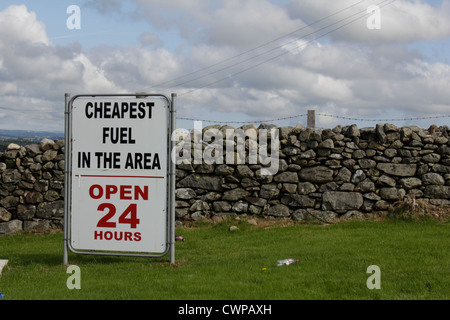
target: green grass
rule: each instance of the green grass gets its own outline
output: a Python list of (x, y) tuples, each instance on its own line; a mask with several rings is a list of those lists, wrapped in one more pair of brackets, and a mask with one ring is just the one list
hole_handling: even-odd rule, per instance
[[(178, 300), (192, 299), (223, 300), (235, 299), (239, 300), (358, 299), (423, 299), (446, 300), (450, 298), (449, 231), (448, 223), (429, 221), (416, 223), (401, 221), (360, 221), (342, 222), (333, 225), (301, 224), (286, 226), (273, 225), (267, 228), (251, 225), (244, 221), (228, 221), (217, 224), (177, 229), (177, 233), (185, 237), (186, 241), (176, 243), (176, 265), (170, 265), (167, 257), (155, 259), (105, 256), (89, 256), (69, 254), (69, 263), (77, 265), (81, 268), (81, 290), (69, 290), (66, 285), (69, 275), (62, 263), (62, 233), (46, 235), (20, 234), (0, 237), (0, 259), (10, 259), (0, 279), (0, 290), (8, 300), (23, 299), (121, 299)], [(381, 290), (369, 290), (365, 284), (369, 275), (366, 271), (369, 265), (378, 265), (381, 270)], [(300, 259), (299, 263), (290, 266), (276, 267), (276, 260), (290, 257)], [(234, 232), (227, 231), (231, 224), (238, 225), (239, 230)]]

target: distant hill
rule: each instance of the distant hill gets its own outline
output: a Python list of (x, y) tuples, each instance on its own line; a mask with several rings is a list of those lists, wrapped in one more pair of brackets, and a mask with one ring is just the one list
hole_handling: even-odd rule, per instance
[(11, 139), (20, 140), (41, 140), (45, 138), (54, 139), (64, 139), (64, 133), (56, 132), (37, 131), (21, 130), (8, 130), (0, 129), (0, 140), (7, 140)]
[(40, 131), (18, 130), (10, 130), (0, 129), (0, 152), (4, 152), (7, 146), (11, 143), (15, 143), (19, 145), (23, 146), (34, 143), (38, 143), (45, 138), (54, 140), (59, 139), (64, 139), (64, 133), (52, 132)]

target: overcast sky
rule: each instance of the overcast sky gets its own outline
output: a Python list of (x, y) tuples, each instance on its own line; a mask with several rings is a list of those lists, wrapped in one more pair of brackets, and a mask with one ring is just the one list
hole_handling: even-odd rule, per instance
[[(178, 94), (178, 117), (222, 121), (246, 121), (259, 125), (260, 120), (293, 117), (280, 121), (271, 121), (279, 126), (286, 125), (306, 124), (306, 117), (294, 117), (306, 114), (308, 109), (315, 109), (316, 113), (363, 119), (378, 119), (398, 125), (418, 125), (425, 128), (432, 124), (450, 125), (450, 0), (436, 1), (414, 0), (186, 0), (46, 0), (14, 1), (2, 0), (0, 4), (0, 129), (64, 131), (64, 93), (128, 93), (141, 92)], [(316, 116), (317, 126), (325, 128), (355, 123), (360, 127), (375, 126), (376, 121), (349, 120), (322, 116)], [(77, 5), (80, 9), (80, 29), (69, 28), (73, 12), (67, 13), (67, 7)], [(379, 5), (381, 18), (379, 28), (367, 27), (376, 23), (376, 12), (366, 10), (370, 5)], [(178, 119), (178, 127), (193, 128), (193, 121)], [(441, 116), (437, 119), (392, 121), (383, 119), (419, 118)]]

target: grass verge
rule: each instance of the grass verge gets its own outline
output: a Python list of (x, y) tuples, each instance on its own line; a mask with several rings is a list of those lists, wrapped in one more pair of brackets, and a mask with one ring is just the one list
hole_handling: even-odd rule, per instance
[[(75, 299), (95, 299), (202, 300), (252, 300), (395, 299), (425, 299), (444, 300), (450, 298), (450, 276), (449, 227), (447, 222), (433, 221), (414, 222), (397, 220), (367, 221), (348, 221), (330, 225), (283, 223), (268, 223), (261, 221), (255, 226), (244, 220), (227, 220), (219, 223), (206, 223), (177, 229), (177, 233), (183, 236), (187, 241), (176, 243), (176, 265), (170, 265), (167, 257), (157, 259), (102, 256), (83, 256), (69, 253), (69, 263), (79, 266), (81, 271), (81, 290), (69, 290), (66, 285), (69, 275), (62, 263), (62, 233), (45, 235), (21, 234), (0, 236), (0, 258), (10, 260), (0, 279), (0, 292), (9, 300), (36, 299), (52, 300)], [(365, 272), (370, 265), (378, 265), (381, 271), (381, 289), (369, 290), (365, 284), (370, 274)], [(290, 266), (276, 267), (277, 259), (298, 258), (300, 262)], [(236, 225), (239, 229), (230, 233), (230, 225)]]

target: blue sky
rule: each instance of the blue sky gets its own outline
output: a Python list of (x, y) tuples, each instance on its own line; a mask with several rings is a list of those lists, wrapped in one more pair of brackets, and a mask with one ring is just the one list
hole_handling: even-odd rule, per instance
[[(389, 0), (301, 0), (178, 0), (95, 0), (32, 0), (26, 1), (2, 1), (0, 5), (0, 127), (4, 129), (21, 129), (63, 131), (64, 94), (133, 92), (144, 91), (155, 93), (178, 93), (178, 117), (222, 121), (238, 121), (259, 124), (256, 120), (287, 119), (271, 122), (280, 126), (301, 124), (306, 125), (306, 117), (293, 117), (304, 114), (311, 108), (319, 114), (329, 114), (355, 120), (316, 116), (317, 126), (324, 128), (355, 123), (361, 127), (374, 126), (378, 121), (362, 121), (368, 119), (400, 125), (418, 125), (425, 128), (432, 124), (450, 126), (450, 1)], [(365, 24), (370, 15), (364, 12), (367, 7), (376, 4), (380, 6), (381, 29), (369, 30)], [(71, 4), (81, 8), (81, 30), (69, 30), (65, 24), (70, 15), (66, 11)], [(193, 121), (179, 119), (178, 127), (193, 128)], [(394, 121), (394, 119), (444, 116), (434, 119)], [(352, 16), (358, 19), (341, 28)]]

